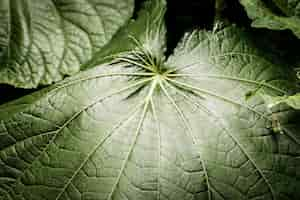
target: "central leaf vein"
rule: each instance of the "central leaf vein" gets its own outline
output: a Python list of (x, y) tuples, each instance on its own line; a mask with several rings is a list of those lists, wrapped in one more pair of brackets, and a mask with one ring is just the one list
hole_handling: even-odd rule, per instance
[[(178, 113), (184, 125), (187, 129), (190, 137), (195, 145), (196, 143), (197, 145), (197, 141), (194, 135), (193, 136), (193, 131), (184, 113), (183, 112), (172, 97), (170, 95), (166, 89), (162, 82), (160, 82), (160, 86), (168, 99), (172, 104)], [(200, 160), (205, 176), (206, 183), (208, 191), (208, 196), (209, 200), (213, 199), (212, 198), (211, 190), (209, 181), (207, 169), (204, 162), (202, 155), (202, 154), (199, 150), (198, 152), (200, 155)], [(168, 82), (164, 80), (164, 84)]]

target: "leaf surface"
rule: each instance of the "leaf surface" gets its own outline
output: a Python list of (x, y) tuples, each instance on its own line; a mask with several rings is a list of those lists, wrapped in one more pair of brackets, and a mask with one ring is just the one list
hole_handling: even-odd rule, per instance
[(132, 15), (134, 3), (134, 0), (26, 0), (22, 1), (16, 0), (0, 0), (0, 83), (6, 83), (17, 87), (28, 88), (32, 88), (36, 87), (40, 84), (50, 84), (62, 79), (66, 75), (71, 75), (79, 71), (81, 66), (90, 60), (96, 52), (109, 42), (118, 29), (126, 23)]
[(294, 95), (288, 96), (280, 96), (276, 97), (270, 96), (267, 95), (263, 96), (267, 102), (268, 104), (269, 102), (269, 107), (273, 107), (279, 104), (286, 104), (291, 107), (295, 109), (300, 109), (300, 95), (299, 93)]
[[(259, 0), (240, 0), (240, 2), (245, 8), (249, 17), (253, 20), (252, 25), (253, 27), (262, 28), (268, 28), (274, 30), (281, 30), (288, 29), (292, 31), (300, 39), (300, 0), (271, 0), (268, 4), (263, 1)], [(274, 9), (280, 11), (274, 11)]]
[[(299, 196), (300, 175), (298, 171), (300, 164), (300, 146), (299, 125), (295, 120), (300, 115), (297, 111), (281, 108), (271, 113), (263, 98), (257, 94), (246, 100), (246, 91), (255, 91), (259, 86), (261, 91), (271, 95), (293, 94), (294, 73), (274, 62), (269, 56), (257, 49), (251, 35), (233, 26), (215, 32), (201, 31), (197, 30), (186, 34), (172, 55), (165, 62), (162, 55), (156, 58), (156, 53), (161, 51), (161, 45), (156, 45), (156, 37), (150, 37), (148, 52), (133, 42), (133, 49), (109, 62), (87, 70), (34, 94), (9, 103), (0, 107), (0, 200), (79, 200), (83, 199), (96, 200), (206, 200), (233, 199), (296, 200)], [(275, 134), (273, 127), (274, 115), (284, 134)], [(161, 0), (151, 1), (162, 9), (166, 4)], [(153, 31), (157, 32), (163, 19), (162, 15)], [(149, 15), (144, 12), (149, 22), (155, 14)], [(147, 23), (143, 26), (147, 31)]]

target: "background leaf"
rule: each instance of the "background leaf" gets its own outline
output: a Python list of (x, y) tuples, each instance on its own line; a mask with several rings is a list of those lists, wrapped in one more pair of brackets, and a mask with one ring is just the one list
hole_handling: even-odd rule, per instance
[(27, 0), (23, 1), (15, 0), (0, 0), (0, 7), (0, 83), (6, 83), (17, 87), (28, 88), (34, 88), (41, 84), (50, 84), (62, 79), (66, 75), (71, 75), (79, 71), (82, 64), (90, 60), (94, 54), (107, 44), (118, 29), (125, 24), (132, 15), (133, 10), (134, 0), (64, 0)]
[[(268, 4), (261, 0), (240, 0), (240, 2), (245, 8), (247, 12), (249, 17), (253, 20), (252, 25), (254, 27), (263, 28), (267, 28), (275, 30), (279, 30), (290, 29), (300, 39), (300, 0), (272, 0)], [(275, 10), (279, 10), (279, 13), (273, 11)]]

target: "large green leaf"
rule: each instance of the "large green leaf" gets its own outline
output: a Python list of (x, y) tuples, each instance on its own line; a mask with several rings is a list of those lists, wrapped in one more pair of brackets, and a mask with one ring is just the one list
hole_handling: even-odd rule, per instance
[[(252, 26), (260, 28), (267, 28), (275, 30), (281, 30), (288, 29), (292, 30), (295, 35), (300, 38), (300, 0), (271, 0), (269, 4), (267, 4), (261, 0), (240, 0), (240, 2), (245, 8), (249, 16), (253, 21)], [(273, 12), (277, 9), (282, 13), (278, 14), (278, 12)]]
[[(215, 32), (197, 31), (186, 34), (172, 56), (166, 61), (155, 53), (160, 51), (161, 45), (156, 45), (157, 37), (148, 40), (148, 50), (138, 45), (139, 41), (133, 40), (133, 49), (122, 53), (110, 63), (104, 63), (94, 68), (89, 69), (48, 88), (0, 107), (0, 200), (159, 200), (206, 200), (219, 199), (238, 200), (242, 199), (285, 200), (297, 200), (300, 195), (299, 187), (300, 183), (300, 146), (299, 125), (296, 121), (298, 113), (283, 107), (271, 112), (262, 97), (254, 93), (249, 99), (245, 98), (246, 92), (258, 90), (270, 95), (286, 95), (294, 93), (293, 86), (295, 79), (289, 69), (273, 61), (272, 57), (258, 50), (251, 36), (235, 27), (229, 27)], [(156, 0), (151, 2), (164, 8), (164, 0)], [(275, 125), (280, 127), (282, 134), (277, 134)], [(148, 25), (136, 23), (146, 30)], [(157, 21), (157, 29), (159, 29), (162, 19)]]
[(0, 0), (0, 83), (7, 83), (18, 87), (29, 88), (35, 87), (39, 84), (48, 84), (60, 80), (66, 75), (71, 75), (80, 70), (80, 66), (90, 60), (92, 56), (108, 43), (119, 28), (125, 24), (131, 16), (133, 11), (134, 0)]

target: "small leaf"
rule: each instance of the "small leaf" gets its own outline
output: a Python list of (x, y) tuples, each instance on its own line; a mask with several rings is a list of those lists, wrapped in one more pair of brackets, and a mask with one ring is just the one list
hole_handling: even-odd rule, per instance
[(282, 15), (276, 14), (271, 8), (267, 6), (268, 4), (261, 0), (239, 0), (246, 10), (249, 17), (253, 20), (252, 25), (253, 27), (262, 28), (267, 28), (275, 30), (280, 30), (289, 29), (300, 39), (300, 0), (272, 0), (268, 3), (278, 8), (284, 14)]
[(300, 93), (290, 96), (272, 96), (264, 94), (263, 97), (266, 102), (267, 102), (268, 106), (269, 107), (271, 108), (279, 104), (286, 104), (291, 107), (295, 109), (300, 110)]

